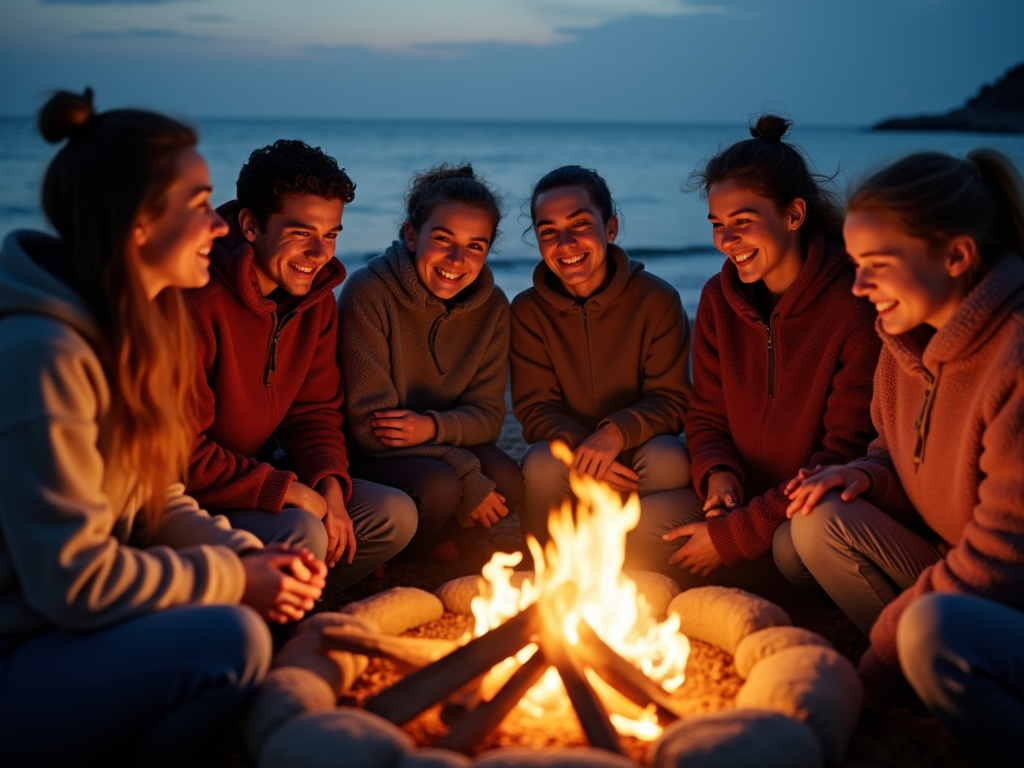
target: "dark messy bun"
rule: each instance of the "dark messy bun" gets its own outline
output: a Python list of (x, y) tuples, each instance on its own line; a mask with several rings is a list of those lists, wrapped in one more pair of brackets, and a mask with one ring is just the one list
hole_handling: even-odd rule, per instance
[(40, 110), (38, 116), (38, 129), (45, 140), (51, 143), (57, 143), (73, 135), (92, 120), (95, 114), (93, 103), (95, 93), (88, 86), (82, 95), (66, 91), (57, 91)]
[(797, 147), (783, 140), (793, 122), (776, 115), (767, 114), (759, 117), (749, 131), (753, 138), (740, 141), (721, 151), (691, 174), (687, 191), (700, 191), (705, 200), (712, 185), (729, 180), (733, 180), (758, 195), (772, 200), (779, 211), (784, 211), (797, 197), (806, 201), (806, 219), (801, 229), (805, 247), (811, 234), (820, 232), (833, 242), (842, 242), (842, 212), (836, 195), (829, 187), (833, 178), (815, 173)]
[(767, 114), (759, 117), (754, 125), (749, 128), (750, 133), (752, 137), (761, 139), (772, 142), (781, 142), (791, 126), (792, 121), (776, 115)]
[(501, 198), (488, 184), (476, 175), (471, 164), (453, 165), (442, 163), (413, 176), (405, 196), (406, 221), (416, 233), (422, 228), (436, 207), (449, 203), (458, 203), (482, 210), (490, 217), (493, 226), (491, 239), (492, 245), (497, 236), (499, 223), (503, 214)]

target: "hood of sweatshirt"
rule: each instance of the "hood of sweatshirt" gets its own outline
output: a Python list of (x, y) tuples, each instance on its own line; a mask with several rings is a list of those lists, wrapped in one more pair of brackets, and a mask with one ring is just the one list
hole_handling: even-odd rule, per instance
[(100, 345), (100, 333), (86, 304), (70, 286), (58, 277), (63, 247), (58, 239), (45, 233), (26, 230), (11, 232), (4, 240), (0, 253), (0, 315), (31, 313), (47, 316), (71, 326), (95, 346)]
[[(630, 259), (625, 251), (614, 243), (609, 243), (607, 253), (609, 264), (613, 271), (612, 277), (607, 286), (588, 297), (584, 303), (586, 307), (597, 307), (609, 304), (623, 292), (631, 276), (644, 268), (644, 264)], [(539, 296), (559, 310), (568, 311), (578, 306), (576, 299), (565, 293), (561, 282), (543, 260), (535, 268), (533, 274), (533, 284)]]
[(475, 281), (448, 303), (429, 292), (420, 280), (415, 268), (414, 258), (404, 242), (395, 241), (383, 254), (370, 260), (366, 267), (384, 282), (402, 305), (412, 310), (422, 310), (434, 308), (441, 312), (453, 311), (464, 312), (478, 308), (487, 302), (494, 290), (494, 277), (490, 267), (485, 263)]
[[(277, 304), (269, 298), (263, 297), (253, 263), (255, 251), (242, 233), (238, 220), (241, 205), (236, 199), (219, 206), (217, 211), (230, 227), (229, 233), (215, 241), (211, 256), (211, 270), (240, 300), (249, 310), (258, 315), (268, 314), (277, 310)], [(346, 275), (345, 268), (336, 258), (332, 258), (318, 272), (314, 278), (312, 288), (293, 309), (299, 312), (320, 301), (324, 295), (342, 283)]]
[(910, 373), (922, 374), (925, 370), (935, 372), (941, 365), (970, 355), (987, 342), (1012, 312), (1024, 308), (1024, 260), (1017, 254), (1010, 253), (1003, 256), (990, 271), (965, 298), (950, 320), (931, 338), (923, 349), (907, 334), (892, 336), (883, 330), (880, 318), (876, 320), (876, 328), (885, 346), (904, 370)]
[[(816, 232), (811, 235), (804, 263), (796, 279), (783, 296), (773, 312), (780, 317), (795, 316), (804, 310), (822, 293), (826, 290), (838, 274), (845, 269), (852, 269), (852, 265), (841, 246), (826, 241), (822, 233)], [(731, 260), (726, 259), (721, 275), (722, 291), (730, 305), (736, 313), (759, 325), (764, 323), (753, 302), (751, 288), (739, 279), (738, 270)]]

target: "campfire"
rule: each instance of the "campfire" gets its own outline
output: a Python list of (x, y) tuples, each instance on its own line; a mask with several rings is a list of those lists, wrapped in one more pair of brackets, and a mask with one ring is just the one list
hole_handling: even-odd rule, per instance
[[(518, 704), (539, 717), (556, 710), (568, 697), (590, 745), (624, 755), (620, 734), (653, 741), (680, 713), (670, 693), (683, 684), (690, 644), (680, 632), (677, 614), (660, 621), (632, 580), (622, 572), (626, 534), (639, 522), (640, 504), (635, 493), (624, 503), (619, 493), (591, 478), (570, 473), (570, 485), (577, 499), (575, 513), (568, 500), (550, 515), (550, 540), (543, 550), (531, 536), (527, 542), (535, 563), (535, 577), (513, 587), (513, 567), (521, 561), (522, 553), (496, 553), (483, 570), (487, 588), (471, 602), (475, 621), (474, 638), (366, 701), (363, 707), (400, 727), (440, 701), (469, 702), (449, 708), (451, 730), (436, 746), (468, 753)], [(564, 444), (556, 444), (554, 454), (569, 464), (572, 454)], [(338, 647), (352, 648), (351, 632), (338, 632)], [(331, 629), (324, 629), (324, 642), (330, 643)]]

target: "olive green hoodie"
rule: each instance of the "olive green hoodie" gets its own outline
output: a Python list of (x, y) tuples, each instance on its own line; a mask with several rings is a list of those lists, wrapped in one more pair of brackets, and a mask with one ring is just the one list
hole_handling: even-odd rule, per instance
[(184, 604), (239, 602), (244, 592), (245, 576), (238, 552), (263, 546), (252, 534), (231, 529), (225, 517), (209, 517), (178, 483), (171, 487), (160, 530), (148, 537), (146, 547), (137, 546), (137, 508), (123, 491), (131, 484), (108, 476), (103, 448), (110, 443), (110, 389), (97, 352), (98, 331), (77, 293), (40, 264), (59, 252), (60, 243), (48, 235), (23, 231), (9, 234), (0, 250), (0, 360), (5, 361), (0, 387), (0, 567), (0, 642), (47, 628), (90, 630), (156, 610)]

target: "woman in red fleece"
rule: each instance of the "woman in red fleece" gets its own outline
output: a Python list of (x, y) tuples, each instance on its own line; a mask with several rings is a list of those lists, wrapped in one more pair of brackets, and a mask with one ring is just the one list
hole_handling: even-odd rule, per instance
[(1024, 259), (1024, 186), (1011, 161), (996, 152), (978, 149), (963, 160), (932, 152), (908, 157), (870, 177), (850, 198), (844, 233), (858, 272), (853, 291), (875, 304), (883, 347), (875, 379), (872, 416), (879, 434), (864, 457), (849, 464), (802, 471), (791, 485), (792, 540), (806, 568), (872, 641), (860, 667), (870, 699), (878, 704), (904, 675), (927, 706), (989, 764), (1019, 764), (1019, 738), (1024, 725)]
[(694, 487), (679, 491), (680, 502), (671, 516), (657, 521), (643, 533), (655, 557), (648, 565), (669, 571), (685, 586), (709, 580), (718, 583), (754, 583), (752, 573), (719, 568), (759, 558), (773, 548), (773, 536), (783, 551), (791, 551), (787, 530), (775, 533), (786, 520), (785, 485), (798, 469), (822, 463), (822, 457), (843, 457), (844, 462), (863, 454), (874, 435), (869, 414), (872, 376), (879, 351), (870, 303), (852, 296), (853, 269), (842, 247), (840, 210), (809, 170), (799, 151), (782, 139), (791, 123), (770, 114), (759, 119), (748, 140), (736, 143), (713, 158), (694, 178), (708, 201), (715, 246), (728, 257), (720, 274), (709, 279), (697, 311), (693, 350), (693, 393), (685, 424)]

